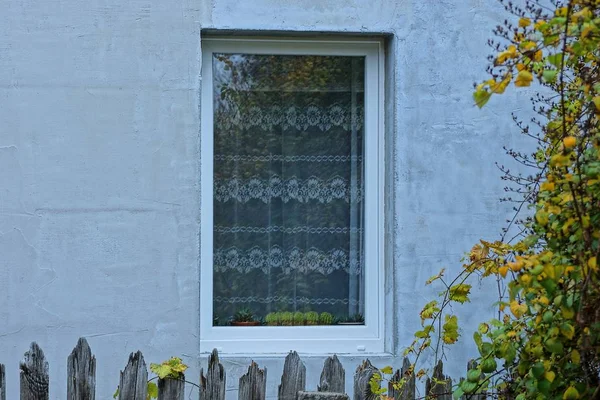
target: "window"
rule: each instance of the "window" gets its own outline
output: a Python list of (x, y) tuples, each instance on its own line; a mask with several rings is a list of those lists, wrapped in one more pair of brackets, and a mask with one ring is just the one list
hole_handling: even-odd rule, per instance
[(382, 321), (383, 246), (382, 233), (383, 154), (382, 115), (383, 83), (382, 50), (380, 41), (351, 41), (228, 39), (203, 39), (201, 170), (201, 351), (209, 351), (215, 347), (226, 353), (286, 352), (292, 349), (307, 352), (383, 352)]

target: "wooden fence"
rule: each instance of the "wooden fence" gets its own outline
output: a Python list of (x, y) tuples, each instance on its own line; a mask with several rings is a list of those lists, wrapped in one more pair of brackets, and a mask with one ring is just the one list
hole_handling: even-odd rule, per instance
[[(306, 368), (296, 351), (289, 353), (285, 359), (283, 372), (278, 389), (278, 400), (348, 400), (345, 390), (346, 372), (336, 355), (326, 358), (316, 392), (306, 392)], [(95, 386), (96, 360), (85, 338), (80, 338), (67, 360), (67, 400), (95, 400)], [(20, 400), (49, 400), (49, 366), (41, 348), (34, 342), (25, 354), (20, 366)], [(142, 352), (138, 352), (130, 354), (128, 362), (120, 376), (118, 400), (146, 400), (148, 373)], [(206, 373), (200, 369), (199, 400), (225, 400), (226, 376), (225, 370), (219, 359), (217, 351), (213, 350), (209, 358)], [(252, 362), (248, 368), (248, 372), (239, 378), (238, 400), (265, 400), (266, 390), (267, 370)], [(369, 382), (374, 373), (378, 371), (367, 358), (358, 366), (353, 377), (353, 400), (373, 400), (377, 397), (370, 390)], [(426, 382), (425, 392), (440, 400), (452, 400), (451, 388), (452, 380), (443, 374), (441, 361), (435, 368), (433, 379)], [(395, 372), (394, 379), (406, 378), (406, 383), (401, 390), (397, 391), (390, 385), (388, 395), (396, 400), (416, 400), (415, 377), (408, 375), (409, 362), (405, 357), (402, 369)], [(185, 380), (158, 379), (158, 400), (184, 400)], [(7, 400), (6, 393), (5, 366), (0, 363), (0, 400)], [(485, 395), (477, 395), (476, 399), (481, 400), (486, 399)]]

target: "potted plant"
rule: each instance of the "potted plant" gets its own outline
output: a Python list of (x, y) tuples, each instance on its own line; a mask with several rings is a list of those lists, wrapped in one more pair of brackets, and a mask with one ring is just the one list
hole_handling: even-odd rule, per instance
[(319, 316), (319, 324), (322, 325), (329, 325), (333, 324), (334, 317), (333, 316), (333, 315), (327, 312), (322, 312)]
[(281, 325), (285, 326), (289, 326), (293, 325), (293, 314), (290, 312), (285, 311), (287, 312), (282, 312), (280, 316), (280, 321)]
[(339, 321), (338, 324), (343, 325), (364, 325), (364, 316), (361, 314), (355, 314)]
[(304, 317), (304, 313), (298, 311), (293, 314), (293, 325), (297, 326), (300, 325), (304, 325), (305, 321)]
[(306, 322), (306, 325), (318, 325), (319, 321), (319, 315), (318, 313), (313, 311), (309, 311), (304, 314), (304, 318)]
[(255, 319), (253, 314), (251, 310), (247, 308), (242, 308), (235, 313), (231, 322), (231, 326), (256, 326), (261, 323)]
[(265, 321), (267, 325), (272, 326), (276, 326), (280, 324), (281, 314), (282, 313), (276, 312), (271, 312), (265, 316)]

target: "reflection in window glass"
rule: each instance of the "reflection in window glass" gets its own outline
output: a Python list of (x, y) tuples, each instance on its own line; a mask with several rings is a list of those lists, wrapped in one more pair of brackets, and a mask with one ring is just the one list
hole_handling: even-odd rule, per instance
[(364, 140), (364, 57), (213, 54), (214, 100), (214, 281), (213, 316), (215, 325), (229, 325), (232, 319), (253, 319), (268, 325), (309, 325), (364, 321), (363, 230), (364, 217), (363, 162)]

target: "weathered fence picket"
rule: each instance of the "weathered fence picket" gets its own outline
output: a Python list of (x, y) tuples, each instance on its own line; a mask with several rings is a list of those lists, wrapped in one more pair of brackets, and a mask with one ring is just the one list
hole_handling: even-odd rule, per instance
[[(278, 400), (350, 400), (345, 391), (346, 372), (337, 356), (333, 355), (325, 360), (316, 391), (306, 391), (306, 368), (297, 352), (291, 351), (285, 359), (281, 381), (278, 387)], [(80, 338), (72, 352), (67, 359), (67, 400), (95, 400), (96, 378), (96, 359), (88, 343), (84, 338)], [(34, 341), (20, 364), (20, 400), (49, 400), (49, 366), (41, 349)], [(148, 372), (142, 352), (130, 353), (127, 365), (120, 373), (118, 400), (145, 400), (148, 392)], [(224, 366), (220, 362), (216, 348), (209, 356), (205, 377), (203, 368), (200, 372), (199, 400), (225, 400), (226, 386), (226, 374)], [(239, 378), (238, 400), (266, 400), (267, 368), (261, 369), (253, 360), (247, 372)], [(416, 380), (409, 360), (405, 358), (401, 369), (392, 374), (391, 382), (403, 380), (403, 386), (396, 390), (389, 381), (387, 396), (395, 400), (413, 400), (417, 399)], [(379, 396), (372, 392), (369, 382), (375, 373), (380, 372), (367, 358), (357, 368), (353, 378), (353, 400), (376, 400)], [(440, 360), (435, 367), (431, 378), (426, 381), (423, 396), (438, 400), (452, 400), (452, 379), (443, 373), (443, 364)], [(186, 381), (183, 376), (179, 379), (158, 379), (158, 400), (185, 400)], [(5, 365), (0, 364), (0, 400), (6, 400), (6, 386)], [(484, 392), (463, 396), (462, 400), (487, 400), (488, 394)], [(467, 366), (467, 370), (477, 368), (477, 364), (471, 360)]]
[(95, 384), (96, 360), (92, 353), (88, 343), (86, 339), (80, 338), (76, 346), (67, 359), (67, 400), (95, 400)]
[(239, 381), (238, 400), (265, 400), (266, 396), (266, 387), (267, 371), (266, 367), (261, 370), (253, 360), (248, 368), (248, 372), (240, 377)]
[(345, 370), (336, 355), (334, 355), (325, 359), (323, 370), (320, 377), (320, 382), (317, 388), (318, 391), (325, 392), (345, 393)]
[[(415, 399), (416, 391), (416, 382), (415, 378), (414, 373), (410, 373), (410, 361), (404, 357), (402, 369), (395, 372), (390, 381), (388, 385), (388, 396), (392, 397), (396, 400), (411, 400)], [(400, 390), (396, 390), (393, 386), (393, 382), (398, 382), (402, 379), (406, 380)]]
[(278, 388), (278, 400), (297, 400), (297, 395), (299, 391), (304, 391), (306, 384), (306, 369), (297, 352), (293, 351), (287, 355), (285, 359), (283, 372), (281, 380), (281, 383)]
[(209, 357), (206, 378), (203, 373), (203, 369), (200, 370), (200, 379), (199, 400), (225, 400), (226, 374), (223, 366), (219, 361), (218, 353), (216, 349), (214, 349)]
[(5, 366), (2, 364), (0, 364), (0, 400), (6, 400), (6, 392), (5, 388), (6, 383), (5, 376)]
[(182, 373), (182, 376), (178, 379), (158, 379), (158, 400), (183, 400), (185, 392), (185, 377)]
[(375, 399), (375, 395), (372, 393), (371, 388), (369, 382), (375, 373), (378, 372), (378, 369), (372, 365), (368, 359), (358, 366), (354, 378), (354, 386), (353, 400), (362, 400), (366, 399), (368, 400)]
[(42, 350), (34, 341), (31, 345), (30, 350), (25, 353), (23, 361), (20, 364), (20, 400), (49, 400), (49, 366)]
[(146, 400), (147, 392), (147, 386), (148, 374), (145, 362), (142, 354), (139, 350), (138, 352), (130, 354), (128, 362), (124, 370), (120, 374), (119, 393), (118, 400)]
[(425, 391), (428, 395), (435, 396), (436, 400), (452, 400), (452, 380), (448, 377), (443, 374), (443, 364), (441, 359), (434, 368), (432, 378), (428, 378), (426, 382), (426, 387)]

